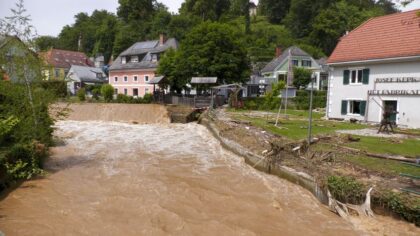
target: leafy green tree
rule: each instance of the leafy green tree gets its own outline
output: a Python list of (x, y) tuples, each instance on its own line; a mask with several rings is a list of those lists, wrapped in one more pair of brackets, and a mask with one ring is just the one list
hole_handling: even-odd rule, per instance
[(230, 8), (230, 4), (231, 4), (229, 0), (186, 0), (182, 5), (180, 9), (180, 14), (185, 15), (192, 15), (200, 17), (203, 20), (219, 20), (222, 15), (228, 12)]
[(175, 15), (171, 17), (171, 21), (168, 25), (168, 35), (175, 38), (180, 41), (181, 41), (185, 38), (187, 34), (192, 28), (196, 26), (202, 22), (200, 18), (196, 16), (184, 15)]
[(82, 102), (86, 100), (86, 92), (85, 88), (82, 88), (77, 91), (77, 96), (79, 100), (80, 101)]
[(260, 0), (259, 3), (260, 14), (267, 16), (268, 20), (272, 23), (277, 24), (281, 23), (282, 21), (286, 16), (289, 10), (290, 6), (291, 0)]
[(58, 44), (58, 39), (57, 37), (49, 36), (40, 36), (35, 39), (35, 45), (37, 46), (37, 50), (42, 51), (46, 51), (51, 48), (57, 48)]
[(181, 88), (185, 86), (187, 81), (196, 76), (214, 76), (219, 78), (218, 83), (224, 84), (237, 83), (245, 82), (249, 77), (249, 62), (245, 48), (239, 39), (242, 35), (236, 32), (231, 26), (219, 23), (205, 22), (192, 29), (182, 43), (179, 50), (160, 62), (158, 72), (166, 76), (177, 76), (172, 80), (176, 81), (177, 88)]
[(355, 6), (349, 4), (343, 0), (322, 11), (316, 16), (312, 25), (312, 31), (310, 35), (311, 42), (315, 45), (323, 49), (329, 55), (334, 49), (340, 37), (342, 36), (348, 31), (352, 30), (368, 19), (375, 16), (384, 14), (382, 12), (374, 9), (370, 10), (361, 10)]
[(144, 21), (150, 19), (154, 14), (157, 9), (158, 5), (156, 0), (118, 0), (119, 4), (119, 6), (117, 10), (117, 14), (119, 18), (123, 20), (124, 23), (130, 23)]
[(300, 89), (301, 88), (306, 88), (310, 82), (312, 73), (311, 71), (305, 68), (299, 67), (294, 67), (293, 70), (293, 84), (296, 88)]

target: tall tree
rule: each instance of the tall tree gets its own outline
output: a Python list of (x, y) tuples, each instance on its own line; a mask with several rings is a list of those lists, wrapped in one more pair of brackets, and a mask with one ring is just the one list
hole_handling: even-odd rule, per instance
[(35, 44), (37, 48), (37, 50), (41, 51), (45, 51), (51, 48), (57, 48), (58, 44), (58, 39), (57, 37), (49, 36), (41, 36), (36, 38), (35, 39)]
[(119, 4), (119, 6), (117, 10), (117, 14), (124, 22), (125, 23), (129, 23), (147, 20), (151, 18), (157, 9), (158, 5), (156, 0), (118, 0)]
[(218, 23), (212, 23), (207, 21), (192, 29), (182, 43), (179, 50), (171, 56), (169, 56), (162, 60), (157, 71), (162, 74), (173, 76), (173, 84), (177, 84), (172, 88), (182, 88), (189, 79), (194, 76), (215, 76), (219, 78), (218, 83), (225, 84), (238, 82), (238, 83), (246, 81), (249, 75), (249, 62), (246, 50), (242, 43), (239, 39), (242, 35), (229, 25)]
[(286, 16), (289, 10), (290, 6), (291, 0), (260, 0), (259, 3), (260, 13), (263, 15), (267, 16), (268, 20), (272, 23), (277, 24), (281, 23), (282, 21)]
[(203, 20), (219, 20), (221, 16), (229, 11), (230, 7), (230, 0), (186, 0), (182, 5), (180, 9), (180, 14), (185, 15), (194, 15), (199, 17)]

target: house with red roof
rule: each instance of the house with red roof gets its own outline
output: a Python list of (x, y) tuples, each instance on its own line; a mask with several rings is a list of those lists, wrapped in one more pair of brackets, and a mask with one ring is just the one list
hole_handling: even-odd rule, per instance
[(401, 127), (420, 128), (420, 18), (420, 9), (411, 11), (372, 18), (341, 38), (337, 46), (327, 61), (330, 68), (330, 75), (328, 81), (329, 93), (328, 91), (327, 114), (328, 119), (342, 119), (347, 120), (354, 119), (365, 122), (380, 123), (385, 112), (392, 114), (391, 120)]
[(47, 66), (44, 72), (45, 75), (48, 80), (52, 79), (59, 80), (64, 80), (72, 65), (81, 66), (94, 67), (94, 62), (87, 57), (85, 53), (81, 52), (64, 50), (58, 49), (51, 49), (46, 52), (39, 53), (44, 60)]

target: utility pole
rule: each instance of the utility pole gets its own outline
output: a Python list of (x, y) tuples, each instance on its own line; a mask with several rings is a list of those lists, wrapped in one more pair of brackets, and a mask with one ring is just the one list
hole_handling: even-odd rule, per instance
[(313, 102), (313, 98), (314, 82), (316, 79), (316, 74), (314, 73), (312, 73), (311, 78), (311, 83), (310, 100), (309, 115), (309, 119), (308, 136), (308, 148), (310, 147), (312, 140), (312, 118)]

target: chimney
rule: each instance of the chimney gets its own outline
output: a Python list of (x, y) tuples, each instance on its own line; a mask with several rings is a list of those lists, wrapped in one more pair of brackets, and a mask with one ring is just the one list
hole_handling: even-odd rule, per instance
[(159, 44), (161, 45), (165, 44), (166, 40), (167, 40), (166, 35), (165, 33), (161, 33), (160, 35)]
[(282, 48), (280, 47), (276, 47), (276, 58), (280, 57), (282, 53)]

